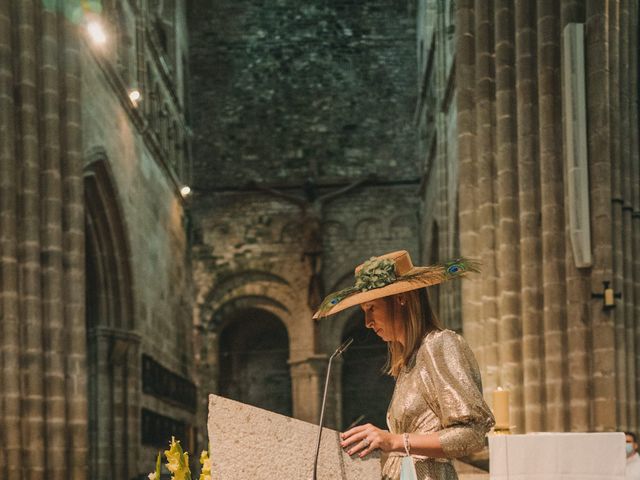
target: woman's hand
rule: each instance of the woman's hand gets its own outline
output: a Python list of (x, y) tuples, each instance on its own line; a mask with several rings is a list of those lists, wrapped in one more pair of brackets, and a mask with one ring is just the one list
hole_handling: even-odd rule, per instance
[(345, 449), (349, 455), (353, 455), (357, 453), (361, 458), (369, 454), (374, 450), (379, 449), (384, 452), (397, 451), (402, 448), (402, 439), (401, 435), (393, 434), (385, 430), (380, 429), (371, 424), (357, 426), (341, 434), (341, 446)]

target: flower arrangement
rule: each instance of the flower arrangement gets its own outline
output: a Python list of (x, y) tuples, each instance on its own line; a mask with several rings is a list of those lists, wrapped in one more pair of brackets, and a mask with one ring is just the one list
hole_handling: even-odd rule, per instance
[[(167, 462), (166, 467), (172, 475), (170, 480), (192, 480), (189, 464), (189, 453), (184, 451), (181, 446), (179, 441), (172, 437), (168, 450), (163, 451)], [(202, 466), (201, 473), (198, 480), (211, 480), (211, 462), (209, 458), (207, 450), (203, 450), (200, 456), (200, 462)], [(161, 480), (161, 454), (159, 451), (156, 461), (155, 471), (148, 475), (149, 480)]]
[(356, 275), (355, 288), (362, 292), (386, 286), (396, 281), (395, 264), (392, 260), (386, 259), (379, 259), (372, 256), (369, 260), (364, 262), (360, 271)]

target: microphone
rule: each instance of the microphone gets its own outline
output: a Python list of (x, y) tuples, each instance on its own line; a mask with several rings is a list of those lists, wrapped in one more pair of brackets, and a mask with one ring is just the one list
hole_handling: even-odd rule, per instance
[(312, 480), (317, 480), (317, 466), (323, 426), (325, 409), (326, 405), (326, 400), (330, 376), (332, 362), (335, 357), (344, 353), (353, 342), (353, 338), (349, 337), (343, 344), (338, 347), (334, 353), (330, 356), (327, 369), (325, 381), (324, 390), (319, 423), (319, 429), (314, 459)]
[(332, 356), (333, 357), (341, 354), (345, 352), (353, 342), (353, 339), (354, 338), (350, 337), (341, 345), (337, 349)]

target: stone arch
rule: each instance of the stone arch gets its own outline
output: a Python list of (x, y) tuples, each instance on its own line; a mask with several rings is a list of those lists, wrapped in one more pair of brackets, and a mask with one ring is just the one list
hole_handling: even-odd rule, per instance
[(386, 362), (387, 350), (386, 343), (364, 325), (364, 313), (359, 309), (355, 309), (347, 319), (342, 331), (342, 342), (350, 337), (354, 338), (354, 343), (343, 355), (343, 361), (341, 371), (341, 389), (342, 397), (341, 402), (342, 410), (341, 414), (342, 422), (341, 428), (346, 429), (354, 422), (359, 420), (365, 423), (372, 423), (380, 428), (386, 429), (386, 411), (393, 391), (394, 383), (391, 377), (383, 373), (383, 369)]
[(287, 307), (278, 301), (265, 296), (253, 295), (236, 297), (228, 301), (221, 305), (214, 311), (209, 324), (209, 329), (218, 330), (223, 330), (234, 316), (234, 312), (241, 310), (258, 309), (266, 311), (276, 315), (276, 312), (289, 314), (290, 312)]
[(218, 383), (220, 395), (285, 415), (292, 416), (291, 377), (288, 364), (289, 356), (289, 336), (286, 327), (282, 321), (270, 311), (258, 308), (239, 308), (229, 314), (221, 329), (219, 337), (219, 374)]
[[(225, 373), (221, 355), (229, 338), (233, 339), (237, 336), (228, 337), (237, 321), (252, 317), (267, 318), (267, 322), (279, 331), (274, 325), (282, 325), (286, 333), (287, 343), (278, 347), (280, 352), (285, 347), (288, 355), (292, 352), (296, 338), (293, 333), (298, 322), (294, 314), (299, 309), (295, 306), (300, 304), (299, 294), (279, 272), (268, 271), (268, 265), (254, 265), (254, 269), (244, 270), (222, 275), (215, 279), (214, 287), (202, 295), (197, 308), (200, 327), (198, 331), (199, 359), (197, 365), (200, 387), (203, 391), (216, 392), (224, 391)], [(206, 404), (201, 404), (201, 410), (206, 413)], [(280, 402), (278, 408), (282, 411), (286, 410)], [(242, 322), (238, 324), (246, 327), (250, 323)], [(289, 360), (288, 356), (285, 361), (287, 370)], [(292, 393), (289, 387), (289, 399)]]
[(347, 227), (344, 223), (336, 221), (327, 221), (322, 223), (322, 230), (327, 241), (330, 242), (336, 241), (340, 242), (349, 241), (350, 239), (350, 235)]
[(84, 173), (86, 237), (86, 316), (89, 404), (89, 469), (91, 478), (132, 478), (135, 474), (139, 434), (138, 427), (139, 417), (137, 400), (139, 396), (139, 336), (135, 333), (134, 298), (133, 278), (130, 263), (130, 250), (126, 226), (119, 198), (104, 149), (97, 148), (89, 153), (89, 160)]
[(112, 175), (103, 151), (95, 149), (91, 155), (94, 160), (87, 165), (84, 176), (87, 238), (87, 255), (91, 270), (87, 274), (95, 277), (95, 281), (100, 287), (100, 292), (94, 292), (95, 298), (91, 297), (92, 307), (96, 307), (94, 324), (103, 327), (131, 330), (135, 329), (133, 310), (133, 281), (130, 264), (130, 247), (118, 194), (115, 189)]
[(210, 291), (204, 298), (202, 303), (214, 312), (212, 318), (218, 318), (224, 305), (233, 302), (246, 302), (248, 298), (253, 298), (264, 306), (268, 304), (277, 309), (276, 314), (281, 315), (290, 313), (285, 300), (294, 296), (295, 294), (288, 281), (281, 276), (267, 271), (259, 270), (244, 270), (223, 276), (217, 279), (215, 288)]
[(383, 228), (382, 222), (376, 218), (364, 218), (357, 223), (355, 227), (355, 238), (359, 240), (370, 240), (381, 239), (385, 237), (386, 232)]

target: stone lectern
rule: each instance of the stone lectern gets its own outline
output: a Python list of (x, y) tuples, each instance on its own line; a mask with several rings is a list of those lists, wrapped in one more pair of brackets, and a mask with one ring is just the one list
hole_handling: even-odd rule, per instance
[[(211, 394), (209, 400), (208, 429), (212, 467), (212, 480), (311, 480), (318, 432), (318, 426)], [(375, 452), (364, 459), (348, 456), (339, 445), (339, 433), (329, 429), (323, 429), (317, 472), (317, 480), (381, 480), (380, 456)]]

